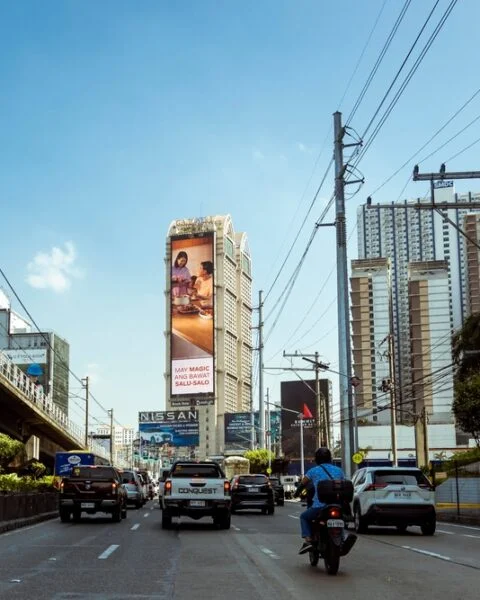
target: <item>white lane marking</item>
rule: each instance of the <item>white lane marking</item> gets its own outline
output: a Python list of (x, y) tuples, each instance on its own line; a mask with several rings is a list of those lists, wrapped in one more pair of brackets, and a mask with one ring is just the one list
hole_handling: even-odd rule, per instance
[(289, 517), (294, 519), (298, 519), (301, 517), (294, 515), (288, 515)]
[(263, 553), (267, 554), (270, 558), (276, 559), (280, 559), (280, 557), (272, 551), (270, 549), (261, 547), (260, 549)]
[(145, 513), (144, 515), (144, 519), (145, 518), (149, 516), (149, 513)]
[(449, 525), (448, 526), (461, 528), (474, 530), (480, 532), (480, 528), (471, 526), (457, 524), (449, 523), (445, 523), (445, 525)]
[(134, 524), (131, 528), (132, 532), (133, 531), (139, 528), (140, 526), (140, 524), (138, 523), (136, 524)]
[(235, 526), (233, 526), (233, 529), (236, 531), (241, 531), (241, 529)]
[(150, 510), (154, 510), (154, 506), (152, 506), (151, 505)]
[(107, 559), (118, 547), (119, 549), (119, 545), (114, 544), (110, 546), (103, 552), (103, 553), (98, 556), (98, 559)]
[(463, 537), (478, 539), (480, 539), (480, 536), (468, 534), (463, 534)]
[(443, 530), (439, 529), (436, 529), (436, 530), (437, 533), (441, 533), (449, 535), (455, 535), (455, 533), (453, 532)]
[(451, 558), (446, 556), (442, 555), (432, 552), (412, 547), (408, 546), (402, 546), (402, 548), (406, 549), (422, 554), (441, 559), (447, 561), (451, 561)]

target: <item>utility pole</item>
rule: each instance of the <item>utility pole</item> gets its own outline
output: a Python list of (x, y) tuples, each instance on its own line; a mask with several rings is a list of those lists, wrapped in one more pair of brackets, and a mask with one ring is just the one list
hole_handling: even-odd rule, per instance
[[(346, 145), (342, 144), (345, 130), (342, 124), (342, 115), (338, 111), (334, 113), (334, 149), (335, 169), (336, 243), (337, 267), (338, 336), (339, 358), (340, 417), (342, 448), (342, 464), (346, 477), (350, 479), (355, 468), (352, 457), (355, 446), (353, 402), (351, 379), (351, 345), (349, 319), (349, 300), (346, 225), (344, 189), (346, 166), (343, 159), (343, 150)], [(356, 183), (354, 180), (348, 183)]]
[(114, 439), (113, 418), (113, 408), (107, 411), (109, 416), (110, 416), (110, 464), (113, 465), (114, 460)]
[(421, 412), (415, 416), (415, 439), (416, 455), (417, 467), (421, 468), (429, 465), (429, 452), (428, 429), (428, 414), (424, 405)]
[(258, 324), (259, 331), (259, 424), (260, 444), (259, 442), (260, 449), (265, 449), (265, 407), (263, 387), (263, 313), (263, 290), (259, 290), (259, 326)]
[(394, 377), (394, 346), (392, 333), (390, 333), (388, 337), (388, 349), (389, 371), (390, 379), (388, 383), (388, 390), (390, 393), (390, 407), (391, 429), (391, 440), (392, 462), (392, 466), (398, 466), (397, 438), (396, 429), (396, 391)]
[[(328, 400), (323, 397), (320, 388), (319, 372), (324, 371), (329, 369), (329, 365), (320, 361), (318, 350), (313, 354), (309, 354), (305, 355), (301, 353), (297, 352), (290, 354), (283, 352), (283, 357), (290, 358), (300, 357), (306, 361), (312, 363), (315, 374), (315, 389), (313, 389), (305, 382), (315, 395), (316, 409), (316, 425), (317, 447), (325, 446), (329, 446), (329, 438), (330, 424), (329, 417)], [(282, 370), (292, 370), (295, 372), (303, 369), (285, 368)]]
[(89, 377), (87, 376), (81, 380), (83, 386), (85, 390), (85, 424), (84, 445), (87, 450), (89, 446), (88, 442), (89, 428)]
[(268, 468), (267, 472), (270, 476), (271, 472), (271, 460), (272, 446), (271, 439), (272, 441), (271, 430), (271, 418), (270, 407), (269, 388), (267, 388), (267, 392), (266, 396), (267, 398), (266, 403), (267, 407), (266, 412), (267, 410), (267, 426), (268, 428), (266, 433), (267, 437), (268, 462)]

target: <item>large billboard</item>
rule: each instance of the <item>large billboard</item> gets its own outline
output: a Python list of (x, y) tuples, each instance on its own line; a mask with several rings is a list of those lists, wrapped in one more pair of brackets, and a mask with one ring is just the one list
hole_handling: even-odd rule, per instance
[(171, 398), (182, 396), (215, 396), (214, 346), (214, 308), (215, 304), (214, 269), (214, 232), (171, 236), (170, 290), (171, 322)]
[[(225, 443), (237, 444), (244, 446), (250, 444), (252, 426), (251, 421), (251, 412), (242, 412), (240, 413), (226, 413), (224, 416), (225, 438)], [(265, 424), (267, 439), (269, 434), (271, 438), (272, 447), (280, 442), (280, 411), (270, 411), (270, 425), (268, 422), (268, 413), (265, 418)], [(254, 415), (254, 421), (255, 439), (258, 440), (259, 436), (259, 413), (257, 410)]]
[[(312, 418), (303, 418), (303, 427), (304, 453), (305, 459), (312, 458), (317, 448), (317, 433), (316, 420), (317, 412), (316, 407), (315, 380), (304, 381), (298, 380), (281, 382), (281, 406), (287, 410), (281, 410), (282, 440), (282, 449), (287, 458), (300, 458), (300, 422), (299, 413), (310, 413)], [(322, 401), (330, 402), (329, 391), (329, 379), (319, 379)]]
[(161, 448), (166, 445), (178, 447), (199, 446), (199, 427), (198, 412), (195, 410), (186, 410), (184, 411), (151, 411), (139, 413), (139, 429), (142, 447), (150, 449)]

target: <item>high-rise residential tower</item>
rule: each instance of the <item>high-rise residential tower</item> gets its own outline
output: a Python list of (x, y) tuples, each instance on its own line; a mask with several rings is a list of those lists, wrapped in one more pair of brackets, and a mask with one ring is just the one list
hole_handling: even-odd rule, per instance
[[(405, 201), (402, 208), (392, 204), (392, 208), (360, 206), (357, 213), (358, 239), (358, 254), (360, 259), (389, 258), (391, 266), (393, 332), (395, 364), (395, 378), (398, 392), (397, 401), (402, 403), (405, 394), (411, 395), (412, 384), (409, 291), (409, 264), (436, 261), (446, 261), (447, 269), (446, 274), (449, 294), (447, 323), (442, 325), (452, 331), (461, 327), (469, 311), (469, 303), (466, 266), (467, 260), (464, 237), (437, 211), (408, 208), (409, 202)], [(454, 191), (453, 182), (443, 181), (435, 184), (435, 201), (446, 203), (460, 201), (466, 203), (480, 202), (480, 195), (466, 194), (457, 195)], [(479, 209), (453, 208), (442, 213), (462, 229), (465, 216), (470, 213), (478, 213)], [(422, 198), (419, 202), (430, 203), (432, 199)], [(404, 420), (401, 413), (399, 419)]]
[(228, 215), (176, 220), (169, 226), (166, 248), (166, 406), (169, 411), (193, 406), (199, 413), (199, 446), (197, 456), (203, 457), (221, 454), (224, 450), (224, 413), (251, 411), (252, 404), (252, 264), (246, 234), (234, 232), (232, 218)]

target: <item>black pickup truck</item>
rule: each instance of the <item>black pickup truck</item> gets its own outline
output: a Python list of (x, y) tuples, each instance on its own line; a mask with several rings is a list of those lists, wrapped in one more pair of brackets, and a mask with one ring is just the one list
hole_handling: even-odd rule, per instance
[(127, 517), (127, 493), (122, 483), (122, 478), (119, 472), (112, 466), (75, 466), (68, 477), (63, 478), (60, 487), (59, 509), (61, 522), (69, 522), (71, 515), (76, 523), (80, 520), (82, 511), (92, 515), (99, 512), (111, 513), (113, 522), (118, 522)]

